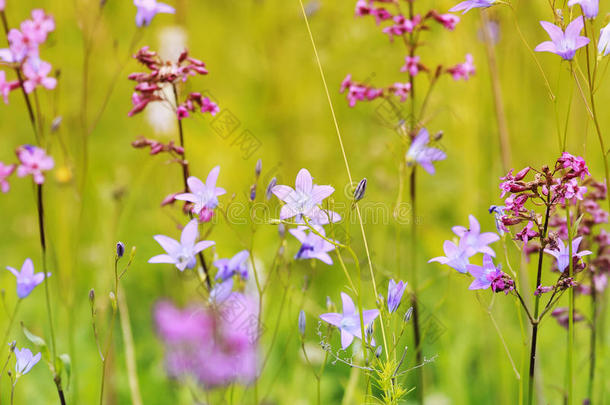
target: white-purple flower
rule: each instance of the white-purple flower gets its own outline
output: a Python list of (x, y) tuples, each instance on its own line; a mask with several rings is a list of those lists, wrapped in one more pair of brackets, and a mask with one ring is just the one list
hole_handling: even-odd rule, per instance
[(389, 313), (393, 313), (397, 309), (401, 302), (403, 294), (406, 288), (407, 284), (401, 280), (397, 283), (392, 279), (390, 279), (388, 287), (388, 294), (387, 301), (388, 309)]
[(196, 255), (200, 252), (216, 243), (212, 241), (202, 241), (196, 242), (199, 235), (198, 228), (198, 223), (196, 219), (192, 219), (182, 230), (181, 238), (179, 242), (165, 235), (157, 235), (153, 237), (166, 252), (166, 254), (157, 255), (149, 259), (148, 263), (168, 263), (173, 264), (181, 271), (193, 268), (196, 264)]
[(483, 258), (483, 266), (481, 266), (470, 264), (466, 267), (468, 271), (475, 279), (469, 287), (470, 290), (481, 289), (486, 289), (492, 286), (493, 281), (503, 276), (503, 272), (497, 268), (494, 264), (491, 256), (485, 254)]
[(577, 4), (580, 5), (584, 16), (590, 19), (594, 18), (598, 15), (599, 7), (599, 0), (571, 0), (568, 2), (568, 6), (571, 7)]
[(541, 21), (540, 23), (550, 36), (551, 40), (540, 43), (534, 50), (538, 52), (549, 52), (554, 53), (560, 56), (565, 60), (571, 60), (575, 57), (576, 50), (587, 45), (590, 41), (589, 38), (579, 35), (584, 26), (584, 21), (581, 15), (570, 23), (566, 28), (565, 32), (559, 27), (549, 22)]
[[(335, 250), (335, 246), (331, 243), (311, 230), (306, 232), (307, 227), (298, 227), (288, 231), (301, 242), (301, 246), (294, 259), (317, 259), (332, 266), (333, 262), (328, 252)], [(316, 225), (315, 230), (321, 235), (326, 236), (323, 228)]]
[(469, 11), (474, 8), (487, 8), (493, 5), (497, 0), (467, 0), (461, 2), (449, 10), (451, 12), (455, 12), (464, 10), (463, 14)]
[(441, 256), (430, 259), (427, 263), (434, 262), (438, 262), (447, 265), (461, 273), (466, 273), (469, 263), (468, 256), (466, 252), (466, 238), (461, 238), (458, 246), (453, 241), (446, 240), (443, 245), (445, 256)]
[(412, 141), (409, 149), (406, 154), (406, 162), (408, 166), (412, 166), (418, 164), (424, 168), (428, 173), (433, 174), (436, 172), (432, 162), (446, 159), (446, 154), (442, 150), (428, 146), (429, 142), (429, 134), (426, 128), (422, 128), (417, 135)]
[[(355, 337), (362, 339), (360, 320), (360, 315), (355, 307), (352, 299), (346, 294), (342, 292), (341, 294), (343, 309), (343, 313), (328, 313), (320, 315), (320, 318), (326, 322), (340, 329), (341, 333), (341, 341), (342, 349), (344, 350), (349, 347)], [(372, 310), (363, 310), (362, 313), (364, 328), (365, 329), (371, 324), (379, 314), (379, 312), (376, 308)]]
[(497, 241), (501, 238), (496, 234), (492, 232), (487, 232), (481, 233), (480, 225), (476, 218), (472, 215), (469, 215), (469, 229), (462, 226), (454, 226), (452, 229), (455, 234), (465, 240), (460, 242), (460, 247), (464, 242), (464, 248), (468, 257), (470, 257), (478, 253), (483, 253), (495, 257), (495, 252), (487, 245)]
[(190, 193), (182, 193), (175, 196), (175, 199), (191, 202), (193, 204), (192, 211), (194, 214), (204, 218), (211, 217), (210, 213), (218, 206), (218, 196), (225, 194), (226, 190), (216, 186), (220, 170), (220, 166), (217, 166), (212, 169), (208, 175), (205, 183), (196, 177), (192, 176), (187, 179), (187, 183), (189, 188)]
[[(7, 270), (14, 274), (17, 279), (17, 294), (20, 299), (26, 298), (33, 290), (37, 286), (42, 283), (45, 277), (43, 272), (34, 273), (34, 267), (31, 258), (26, 258), (21, 268), (21, 271), (17, 271), (15, 268), (7, 266)], [(51, 273), (47, 273), (47, 277), (51, 277)]]
[(155, 0), (134, 0), (134, 4), (137, 8), (136, 21), (136, 25), (139, 27), (148, 26), (157, 13), (165, 13), (174, 14), (176, 9), (166, 4), (158, 2)]
[(610, 52), (610, 23), (600, 30), (600, 35), (598, 45), (598, 50), (599, 54), (605, 56), (609, 54)]
[(248, 280), (248, 274), (247, 259), (249, 258), (249, 254), (248, 250), (243, 250), (234, 255), (231, 259), (227, 258), (219, 259), (213, 262), (213, 265), (219, 269), (215, 278), (224, 281), (231, 279), (235, 275), (241, 276), (244, 280)]
[[(564, 244), (564, 242), (558, 237), (557, 242), (558, 250), (554, 250), (547, 248), (543, 251), (555, 257), (557, 261), (557, 266), (559, 271), (563, 272), (569, 265), (570, 256), (569, 251), (569, 245)], [(592, 251), (586, 250), (579, 252), (578, 251), (579, 246), (582, 239), (582, 236), (576, 238), (572, 240), (572, 257), (576, 257), (580, 258), (586, 255), (592, 254)]]
[(17, 378), (28, 373), (33, 367), (35, 365), (40, 361), (41, 357), (41, 352), (34, 355), (29, 349), (25, 348), (21, 349), (15, 348), (14, 352), (16, 359), (16, 364), (15, 369)]

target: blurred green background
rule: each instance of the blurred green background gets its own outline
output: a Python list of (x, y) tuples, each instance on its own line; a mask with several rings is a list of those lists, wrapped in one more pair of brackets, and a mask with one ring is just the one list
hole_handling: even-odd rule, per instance
[[(133, 85), (125, 76), (141, 69), (128, 55), (130, 43), (175, 50), (183, 40), (193, 56), (205, 61), (211, 74), (191, 80), (188, 88), (208, 91), (241, 122), (239, 129), (226, 140), (214, 132), (209, 116), (185, 120), (187, 154), (193, 175), (204, 178), (214, 165), (222, 165), (218, 185), (229, 191), (221, 202), (247, 200), (257, 158), (264, 161), (259, 200), (269, 179), (277, 175), (280, 184), (292, 184), (299, 168), (308, 167), (317, 183), (335, 185), (335, 202), (349, 203), (349, 185), (334, 127), (298, 1), (272, 0), (213, 1), (166, 0), (178, 9), (176, 15), (158, 15), (150, 26), (136, 33), (133, 2), (108, 0), (99, 19), (99, 1), (7, 1), (7, 16), (12, 27), (28, 16), (30, 8), (43, 8), (56, 18), (57, 27), (40, 54), (60, 71), (58, 89), (39, 94), (47, 128), (58, 115), (63, 119), (58, 131), (48, 136), (57, 169), (47, 177), (46, 196), (52, 296), (59, 352), (71, 353), (73, 364), (68, 403), (89, 404), (98, 402), (101, 365), (92, 332), (88, 291), (95, 287), (101, 332), (105, 334), (110, 317), (107, 296), (112, 287), (114, 244), (118, 239), (137, 249), (136, 259), (123, 282), (133, 330), (140, 386), (144, 404), (194, 403), (188, 390), (168, 380), (163, 367), (163, 347), (154, 332), (150, 308), (160, 298), (169, 297), (183, 304), (199, 298), (196, 281), (166, 266), (145, 263), (161, 250), (151, 237), (160, 232), (177, 238), (176, 223), (183, 221), (178, 209), (158, 206), (164, 196), (181, 189), (180, 168), (162, 156), (152, 156), (129, 145), (139, 134), (166, 142), (177, 137), (174, 121), (153, 128), (146, 113), (128, 119)], [(465, 53), (473, 54), (477, 72), (467, 83), (443, 76), (432, 95), (427, 126), (432, 134), (441, 130), (448, 159), (437, 164), (437, 175), (419, 174), (419, 232), (417, 264), (421, 290), (419, 301), (441, 332), (423, 343), (426, 357), (439, 356), (425, 368), (426, 392), (429, 404), (518, 404), (519, 382), (487, 312), (492, 293), (467, 291), (469, 281), (449, 268), (425, 262), (442, 253), (442, 241), (451, 237), (450, 226), (465, 223), (470, 212), (480, 220), (484, 229), (493, 231), (493, 220), (487, 213), (488, 205), (500, 203), (497, 177), (503, 175), (487, 57), (480, 36), (480, 12), (466, 13), (453, 33), (433, 24), (420, 51), (423, 63), (452, 65), (463, 61)], [(366, 228), (381, 291), (385, 296), (388, 276), (409, 280), (408, 225), (396, 223), (390, 215), (398, 194), (399, 136), (380, 119), (377, 103), (361, 103), (351, 109), (338, 89), (347, 72), (378, 87), (409, 79), (398, 70), (404, 63), (405, 49), (398, 40), (391, 44), (371, 18), (354, 19), (355, 1), (316, 1), (306, 3), (354, 178), (368, 177), (366, 203), (376, 204), (389, 218), (379, 222), (367, 215)], [(566, 63), (554, 54), (536, 54), (557, 98), (551, 101), (537, 66), (516, 31), (512, 11), (506, 7), (496, 7), (486, 13), (499, 22), (499, 41), (494, 47), (510, 135), (511, 167), (551, 165), (560, 154), (557, 138), (558, 119), (562, 132), (568, 109), (567, 151), (586, 158), (594, 178), (603, 178), (599, 145)], [(308, 316), (307, 342), (312, 358), (319, 358), (316, 316), (325, 311), (326, 295), (338, 304), (347, 284), (339, 267), (297, 262), (287, 277), (273, 281), (266, 296), (262, 350), (265, 354), (280, 320), (272, 352), (258, 386), (258, 397), (266, 403), (315, 404), (315, 379), (300, 354), (296, 320), (302, 304)], [(26, 257), (32, 258), (38, 272), (42, 268), (32, 182), (12, 178), (10, 193), (0, 195), (0, 266), (19, 267)], [(539, 348), (540, 384), (546, 403), (560, 403), (563, 390), (566, 332), (549, 318), (541, 329)], [(34, 141), (21, 94), (12, 93), (9, 105), (0, 107), (1, 146), (0, 161), (12, 163), (16, 146)], [(362, 403), (363, 376), (340, 363), (328, 366), (322, 381), (323, 403)], [(510, 298), (498, 294), (491, 309), (520, 373), (525, 369), (528, 346), (522, 339), (516, 307)], [(107, 404), (130, 403), (123, 342), (117, 321), (106, 395)], [(57, 401), (49, 371), (41, 364), (17, 384), (15, 403), (46, 404)], [(531, 47), (548, 38), (537, 21), (552, 18), (547, 2), (516, 2), (516, 18)], [(89, 137), (87, 173), (83, 171), (83, 35), (92, 35), (87, 112), (91, 125), (112, 85), (108, 106)], [(239, 240), (250, 240), (250, 226), (236, 224), (230, 227), (221, 220), (209, 237), (217, 242), (216, 253), (223, 258), (245, 247)], [(48, 332), (42, 287), (23, 302), (17, 319), (42, 336)], [(279, 242), (275, 225), (258, 225), (254, 253), (263, 273), (268, 272)], [(588, 329), (578, 324), (576, 370), (588, 368)], [(248, 159), (232, 140), (246, 128), (262, 143)], [(610, 118), (605, 112), (610, 95), (605, 82), (596, 94), (604, 132), (610, 127)], [(13, 275), (2, 270), (0, 280), (10, 309), (16, 300)], [(454, 5), (452, 1), (415, 1), (416, 12), (423, 14), (432, 7), (442, 12)], [(348, 226), (357, 253), (365, 258), (358, 227)], [(582, 399), (586, 391), (585, 373), (577, 372), (577, 398)], [(236, 403), (252, 403), (252, 389), (238, 392)], [(375, 298), (371, 288), (364, 289), (365, 307), (374, 307)], [(20, 346), (28, 343), (17, 326), (10, 335)], [(286, 256), (294, 255), (299, 246), (288, 236)], [(428, 81), (422, 74), (416, 78), (416, 88), (425, 89)], [(3, 377), (1, 399), (7, 401), (8, 378)], [(608, 356), (600, 359), (600, 370), (608, 367)], [(1, 315), (0, 331), (8, 324), (6, 315)], [(519, 263), (518, 251), (512, 250), (513, 265)], [(586, 298), (576, 304), (588, 312)], [(309, 285), (304, 297), (301, 291), (306, 277)], [(415, 378), (407, 377), (407, 387), (415, 385)], [(222, 392), (211, 398), (221, 404)], [(607, 329), (602, 347), (609, 346)]]

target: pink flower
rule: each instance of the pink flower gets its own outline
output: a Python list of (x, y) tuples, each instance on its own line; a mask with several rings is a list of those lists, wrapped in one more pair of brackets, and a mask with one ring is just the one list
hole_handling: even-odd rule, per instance
[(355, 9), (356, 16), (362, 16), (369, 15), (371, 12), (372, 8), (368, 1), (364, 0), (359, 0), (356, 4), (356, 11)]
[(443, 25), (446, 29), (453, 31), (460, 20), (460, 18), (459, 17), (452, 14), (439, 14), (435, 12), (432, 16), (435, 20)]
[(465, 62), (452, 67), (447, 70), (452, 76), (455, 81), (462, 79), (464, 80), (468, 80), (470, 76), (474, 75), (475, 71), (475, 67), (473, 63), (473, 58), (471, 54), (467, 54)]
[(393, 15), (385, 9), (383, 8), (376, 8), (371, 11), (371, 13), (375, 18), (377, 26), (378, 25), (383, 21), (393, 18)]
[(342, 82), (341, 84), (340, 93), (344, 93), (345, 90), (349, 88), (352, 84), (352, 78), (351, 74), (348, 74)]
[(183, 105), (179, 105), (177, 109), (177, 116), (179, 120), (181, 120), (188, 117), (189, 116), (189, 112), (187, 108)]
[(11, 189), (7, 180), (9, 176), (13, 173), (15, 169), (15, 165), (14, 164), (8, 165), (3, 164), (5, 163), (0, 162), (0, 190), (4, 193), (6, 193)]
[(394, 25), (385, 28), (381, 31), (389, 35), (391, 41), (394, 36), (400, 36), (406, 33), (411, 33), (415, 28), (421, 21), (421, 16), (417, 15), (410, 20), (402, 15), (397, 15), (393, 17)]
[(533, 227), (533, 222), (529, 221), (527, 225), (520, 232), (515, 235), (516, 240), (521, 240), (526, 244), (527, 244), (529, 240), (535, 237), (539, 236), (539, 233), (534, 230)]
[(17, 177), (24, 177), (31, 174), (36, 184), (44, 184), (44, 178), (43, 171), (51, 170), (54, 166), (54, 162), (53, 158), (47, 155), (44, 149), (29, 145), (25, 145), (18, 148), (16, 153), (20, 162), (20, 164), (17, 169)]
[(5, 0), (0, 0), (0, 11), (4, 11), (5, 7)]
[(213, 116), (215, 116), (220, 110), (217, 104), (211, 101), (209, 98), (206, 97), (201, 100), (201, 112), (203, 113), (208, 112)]
[(390, 88), (390, 90), (395, 96), (399, 97), (401, 102), (405, 102), (407, 98), (411, 89), (411, 84), (407, 82), (408, 83), (400, 83), (398, 82), (393, 84)]
[(48, 34), (55, 29), (55, 22), (51, 16), (45, 14), (44, 10), (40, 9), (36, 9), (31, 12), (32, 20), (26, 20), (22, 22), (20, 27), (23, 35), (29, 42), (37, 46), (46, 41)]
[(570, 178), (579, 177), (583, 180), (586, 176), (590, 176), (590, 174), (584, 158), (580, 157), (576, 157), (564, 151), (562, 155), (557, 161), (562, 167), (571, 170), (566, 176)]
[(148, 26), (157, 13), (165, 13), (174, 14), (176, 9), (166, 4), (158, 2), (155, 0), (134, 0), (134, 4), (137, 8), (136, 21), (136, 25), (139, 27)]
[(8, 96), (10, 92), (11, 91), (20, 86), (18, 81), (7, 82), (6, 79), (5, 73), (4, 71), (0, 71), (0, 94), (3, 97), (5, 104), (8, 104)]
[(411, 57), (406, 55), (405, 60), (405, 65), (399, 70), (402, 72), (410, 72), (408, 73), (412, 76), (416, 76), (418, 74), (419, 70), (419, 65), (420, 57), (418, 56)]
[(28, 59), (23, 67), (23, 73), (27, 79), (24, 83), (24, 88), (27, 93), (31, 93), (38, 85), (50, 90), (56, 88), (57, 81), (55, 78), (46, 76), (51, 72), (52, 67), (50, 63), (37, 59)]

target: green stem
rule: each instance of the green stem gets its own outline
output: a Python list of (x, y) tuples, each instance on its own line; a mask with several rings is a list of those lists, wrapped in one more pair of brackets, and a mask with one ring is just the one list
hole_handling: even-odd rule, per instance
[[(573, 356), (574, 334), (573, 315), (574, 317), (574, 289), (569, 287), (569, 308), (568, 331), (567, 354), (567, 405), (572, 405), (573, 395)], [(573, 254), (572, 249), (572, 235), (571, 226), (570, 209), (568, 204), (566, 204), (566, 210), (568, 238), (569, 265), (568, 270), (568, 277), (572, 277), (573, 273), (573, 262), (572, 258)]]

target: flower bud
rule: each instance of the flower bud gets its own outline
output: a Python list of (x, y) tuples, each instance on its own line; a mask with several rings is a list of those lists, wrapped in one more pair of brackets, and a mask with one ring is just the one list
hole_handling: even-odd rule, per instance
[(298, 325), (299, 333), (300, 333), (303, 338), (305, 334), (306, 322), (306, 318), (305, 314), (303, 310), (302, 309), (299, 313), (298, 320)]
[(378, 358), (380, 358), (383, 350), (383, 346), (381, 345), (379, 345), (376, 350), (375, 352), (375, 356)]
[(406, 312), (404, 318), (404, 322), (409, 322), (411, 318), (413, 311), (413, 307), (409, 307), (409, 308)]
[(367, 179), (363, 178), (359, 183), (356, 188), (354, 192), (354, 201), (358, 201), (360, 200), (364, 197), (366, 190), (367, 183)]
[(95, 301), (95, 293), (93, 287), (89, 292), (89, 300), (91, 305), (93, 306)]
[(117, 258), (122, 258), (125, 252), (125, 246), (120, 240), (116, 245), (116, 252)]
[(267, 200), (270, 200), (272, 195), (272, 189), (277, 185), (277, 181), (276, 177), (273, 177), (269, 183), (267, 187), (265, 196)]
[(250, 200), (253, 201), (256, 199), (256, 184), (252, 184), (250, 188)]
[(262, 171), (262, 160), (260, 159), (258, 159), (255, 168), (255, 173), (257, 180), (260, 175)]

